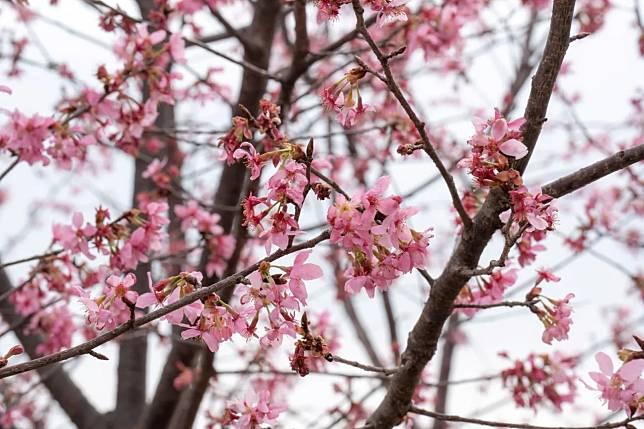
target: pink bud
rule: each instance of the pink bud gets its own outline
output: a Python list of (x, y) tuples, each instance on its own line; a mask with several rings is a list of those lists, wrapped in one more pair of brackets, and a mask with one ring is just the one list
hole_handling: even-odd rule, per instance
[(11, 347), (7, 353), (5, 354), (5, 358), (7, 359), (13, 356), (16, 356), (22, 354), (24, 351), (23, 347), (19, 345), (14, 345), (16, 346)]

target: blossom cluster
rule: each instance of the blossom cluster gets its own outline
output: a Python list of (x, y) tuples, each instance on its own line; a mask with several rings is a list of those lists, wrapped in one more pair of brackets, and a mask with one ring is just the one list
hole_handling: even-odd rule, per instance
[[(126, 36), (116, 45), (116, 52), (123, 61), (123, 68), (111, 73), (102, 65), (97, 68), (96, 76), (104, 91), (98, 91), (89, 87), (83, 88), (78, 95), (67, 100), (59, 107), (60, 117), (22, 114), (19, 110), (8, 114), (8, 122), (0, 128), (0, 152), (7, 151), (31, 165), (38, 163), (48, 165), (52, 158), (60, 168), (70, 169), (74, 160), (85, 161), (89, 148), (100, 142), (113, 141), (121, 148), (135, 152), (140, 145), (144, 130), (153, 124), (158, 114), (157, 107), (160, 102), (173, 104), (176, 96), (171, 82), (181, 78), (180, 74), (168, 71), (169, 61), (181, 62), (185, 60), (183, 50), (184, 41), (179, 33), (168, 36), (167, 31), (160, 29), (150, 34), (145, 23), (126, 27)], [(144, 103), (118, 103), (119, 98), (127, 99), (128, 81), (134, 79), (145, 82), (149, 95)], [(3, 92), (10, 92), (4, 86)], [(111, 31), (113, 26), (105, 26)]]
[[(89, 259), (94, 259), (98, 253), (110, 257), (110, 267), (119, 270), (132, 270), (140, 263), (149, 261), (149, 253), (160, 250), (166, 235), (164, 228), (169, 222), (166, 213), (169, 206), (164, 202), (144, 202), (142, 208), (129, 210), (113, 222), (109, 222), (110, 214), (108, 210), (99, 207), (96, 211), (94, 223), (85, 223), (82, 213), (75, 213), (72, 218), (72, 225), (54, 224), (53, 229), (53, 242), (61, 246), (73, 255), (81, 253)], [(94, 249), (89, 249), (92, 244)]]
[(234, 250), (235, 240), (231, 235), (225, 234), (223, 228), (219, 225), (220, 215), (215, 213), (211, 213), (200, 206), (196, 200), (190, 200), (183, 204), (177, 204), (174, 208), (175, 213), (181, 221), (181, 230), (185, 232), (192, 230), (196, 230), (205, 243), (208, 260), (206, 264), (206, 273), (209, 277), (215, 274), (220, 277), (224, 274), (225, 267)]
[[(263, 262), (258, 270), (249, 275), (247, 280), (238, 286), (239, 303), (235, 304), (226, 303), (216, 294), (210, 295), (202, 301), (198, 300), (168, 314), (165, 318), (171, 323), (184, 328), (181, 334), (184, 339), (194, 338), (202, 340), (212, 352), (218, 350), (220, 344), (231, 339), (236, 333), (245, 338), (258, 337), (262, 347), (268, 347), (281, 343), (284, 334), (296, 338), (297, 326), (295, 312), (300, 310), (300, 306), (306, 305), (307, 294), (305, 282), (322, 276), (322, 271), (317, 265), (306, 262), (311, 251), (302, 251), (296, 256), (292, 266), (273, 265)], [(184, 273), (155, 282), (149, 281), (149, 292), (136, 297), (136, 307), (143, 308), (165, 306), (177, 301), (200, 288), (203, 277), (200, 272)], [(263, 334), (256, 332), (260, 318), (263, 313), (268, 314)], [(270, 268), (278, 269), (280, 273), (270, 274)]]
[(329, 87), (324, 87), (321, 94), (322, 103), (326, 110), (337, 112), (336, 120), (346, 128), (351, 128), (367, 111), (376, 111), (373, 107), (363, 102), (358, 83), (366, 74), (366, 70), (361, 67), (357, 67), (350, 70), (339, 80)]
[(644, 380), (641, 373), (644, 369), (644, 359), (640, 358), (629, 360), (624, 363), (616, 370), (610, 357), (603, 352), (599, 352), (595, 356), (600, 372), (589, 372), (591, 378), (595, 383), (597, 387), (592, 387), (585, 383), (588, 388), (595, 390), (601, 393), (601, 397), (607, 405), (610, 411), (616, 411), (623, 409), (630, 416), (641, 415), (644, 411)]
[[(219, 146), (223, 148), (222, 158), (230, 165), (244, 158), (252, 171), (253, 180), (258, 176), (262, 163), (273, 158), (279, 158), (280, 153), (270, 151), (276, 146), (280, 146), (286, 142), (286, 138), (280, 130), (281, 120), (279, 107), (267, 99), (261, 99), (259, 105), (259, 114), (253, 118), (246, 118), (239, 116), (233, 117), (231, 130), (219, 139)], [(250, 143), (256, 131), (262, 136), (261, 145), (268, 154), (264, 154), (258, 159), (254, 146)]]
[[(516, 233), (522, 225), (526, 225), (525, 231), (528, 235), (536, 231), (550, 230), (554, 228), (557, 210), (552, 203), (552, 197), (542, 193), (541, 188), (537, 187), (529, 188), (523, 185), (523, 181), (519, 172), (513, 168), (513, 160), (521, 159), (528, 154), (528, 150), (522, 141), (523, 138), (521, 128), (525, 121), (523, 117), (509, 122), (495, 108), (495, 117), (486, 121), (477, 119), (474, 124), (476, 133), (468, 142), (472, 148), (469, 156), (459, 162), (459, 167), (466, 167), (475, 179), (475, 185), (480, 188), (501, 187), (509, 193), (510, 199), (510, 209), (500, 214), (500, 218), (505, 224), (511, 223), (509, 231)], [(524, 246), (530, 248), (531, 237), (522, 235), (525, 241)], [(523, 260), (528, 261), (531, 257), (525, 256)], [(543, 238), (537, 233), (535, 239)]]
[[(514, 402), (519, 407), (527, 407), (535, 409), (539, 405), (543, 403), (551, 403), (559, 412), (564, 403), (573, 403), (576, 392), (576, 376), (573, 371), (577, 363), (577, 358), (565, 356), (557, 352), (552, 355), (544, 354), (531, 354), (524, 360), (515, 359), (512, 366), (500, 372), (503, 384), (511, 389)], [(501, 356), (511, 360), (507, 353), (500, 353)]]
[(67, 304), (69, 296), (75, 293), (74, 285), (83, 285), (83, 287), (90, 287), (97, 283), (104, 269), (100, 268), (95, 270), (84, 264), (80, 265), (74, 264), (72, 256), (64, 252), (40, 259), (38, 263), (30, 272), (27, 279), (19, 287), (12, 291), (8, 298), (16, 313), (25, 318), (28, 322), (25, 327), (25, 332), (38, 333), (42, 341), (37, 346), (36, 353), (41, 354), (52, 353), (71, 346), (72, 335), (76, 332), (77, 328)]
[(129, 289), (135, 285), (137, 280), (135, 274), (129, 273), (123, 278), (113, 275), (107, 278), (101, 294), (93, 299), (87, 290), (77, 287), (76, 292), (80, 299), (87, 309), (86, 315), (88, 324), (97, 330), (101, 330), (105, 328), (109, 330), (114, 329), (117, 325), (125, 322), (133, 317), (134, 306), (138, 298), (138, 293)]
[(38, 384), (30, 373), (24, 373), (10, 378), (6, 378), (0, 381), (0, 397), (3, 399), (0, 402), (0, 427), (5, 428), (38, 427), (46, 427), (46, 408), (36, 396), (25, 394), (25, 386), (30, 386), (32, 390), (38, 390)]
[(399, 277), (415, 268), (425, 267), (429, 242), (432, 235), (430, 230), (419, 232), (409, 227), (408, 219), (419, 211), (415, 208), (402, 208), (402, 197), (396, 195), (388, 196), (383, 195), (391, 182), (386, 175), (377, 180), (373, 188), (363, 193), (354, 196), (350, 201), (340, 194), (327, 213), (327, 220), (331, 228), (331, 242), (340, 246), (347, 251), (352, 264), (343, 272), (346, 278), (345, 291), (357, 294), (363, 287), (369, 296), (373, 297), (376, 289), (385, 290)]
[(461, 33), (463, 29), (469, 23), (479, 18), (481, 9), (485, 4), (485, 0), (468, 0), (456, 2), (450, 2), (442, 4), (423, 3), (418, 12), (410, 17), (409, 30), (405, 33), (408, 40), (407, 44), (409, 53), (419, 50), (423, 53), (426, 61), (434, 61), (438, 60), (444, 63), (445, 70), (458, 70), (462, 68), (459, 58), (464, 45), (464, 39)]
[(226, 153), (235, 161), (244, 161), (251, 172), (250, 179), (255, 180), (260, 178), (264, 164), (271, 160), (276, 167), (276, 171), (268, 180), (266, 187), (267, 192), (265, 196), (248, 195), (243, 204), (244, 226), (251, 228), (264, 243), (268, 254), (273, 245), (285, 250), (300, 230), (298, 221), (306, 196), (310, 190), (320, 199), (326, 199), (331, 191), (316, 175), (311, 172), (312, 166), (321, 171), (330, 167), (329, 163), (323, 160), (313, 159), (313, 141), (309, 142), (305, 152), (301, 146), (290, 142), (280, 130), (279, 109), (269, 102), (264, 101), (259, 115), (252, 122), (266, 137), (262, 145), (265, 151), (261, 153), (249, 142), (230, 141), (232, 135), (236, 139), (246, 138), (248, 134), (232, 130), (227, 135), (224, 145)]
[[(407, 0), (395, 0), (391, 1), (383, 0), (365, 0), (364, 4), (377, 14), (376, 23), (380, 26), (397, 21), (406, 22), (408, 18), (407, 15), (407, 9), (405, 6)], [(316, 0), (315, 4), (318, 8), (318, 13), (317, 18), (319, 22), (337, 18), (343, 5), (351, 4), (351, 0)]]
[[(574, 294), (568, 293), (563, 299), (556, 299), (547, 297), (541, 294), (541, 288), (536, 286), (526, 295), (526, 301), (535, 303), (529, 307), (533, 313), (536, 314), (545, 327), (542, 337), (543, 342), (547, 344), (551, 344), (553, 339), (560, 341), (568, 339), (568, 334), (572, 322), (571, 315), (573, 310), (569, 303), (572, 298), (574, 298)], [(556, 280), (547, 280), (550, 281), (558, 281), (558, 277), (555, 277)]]
[(255, 429), (273, 427), (269, 425), (275, 421), (281, 413), (287, 409), (285, 404), (274, 399), (275, 391), (275, 386), (262, 380), (254, 380), (254, 387), (241, 399), (237, 399), (228, 401), (222, 415), (217, 416), (209, 412), (209, 421), (206, 427), (210, 429), (221, 427), (230, 427), (238, 429)]
[(285, 250), (290, 240), (298, 233), (300, 229), (296, 214), (301, 211), (309, 181), (305, 165), (285, 157), (274, 175), (270, 178), (267, 184), (268, 192), (266, 196), (256, 196), (250, 195), (244, 202), (244, 225), (254, 230), (259, 238), (264, 241), (267, 255), (273, 245)]
[(522, 142), (522, 136), (521, 127), (525, 121), (522, 117), (509, 122), (496, 109), (494, 118), (486, 121), (477, 118), (474, 123), (476, 133), (468, 142), (472, 147), (470, 156), (460, 161), (458, 166), (467, 168), (474, 177), (478, 186), (483, 187), (506, 184), (521, 186), (522, 181), (519, 173), (510, 167), (510, 158), (521, 159), (529, 152)]
[(92, 137), (79, 134), (82, 129), (78, 126), (71, 126), (67, 123), (37, 114), (29, 116), (17, 111), (9, 113), (7, 124), (0, 128), (0, 152), (7, 151), (17, 156), (20, 160), (32, 165), (36, 163), (49, 164), (53, 158), (59, 167), (66, 169), (70, 169), (72, 165), (72, 160), (84, 160), (88, 147), (95, 142)]
[[(506, 289), (514, 284), (517, 279), (518, 269), (495, 269), (487, 278), (477, 277), (474, 280), (476, 285), (466, 284), (461, 290), (455, 302), (457, 304), (468, 304), (485, 305), (494, 304), (502, 301)], [(457, 310), (468, 316), (473, 316), (480, 309), (475, 307), (462, 307)]]

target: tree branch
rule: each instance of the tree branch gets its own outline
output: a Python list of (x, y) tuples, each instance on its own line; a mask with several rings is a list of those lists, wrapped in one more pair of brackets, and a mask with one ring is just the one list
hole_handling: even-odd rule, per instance
[(491, 421), (452, 415), (448, 415), (434, 412), (411, 406), (409, 412), (430, 417), (438, 420), (445, 421), (467, 423), (478, 425), (494, 427), (520, 429), (611, 429), (625, 427), (631, 422), (644, 419), (644, 416), (629, 418), (617, 422), (588, 426), (540, 426), (528, 424)]
[(575, 172), (554, 181), (542, 187), (542, 192), (554, 198), (559, 198), (575, 191), (599, 179), (638, 162), (644, 160), (644, 143), (632, 148), (620, 151), (606, 158), (596, 162)]
[(425, 124), (419, 118), (403, 94), (393, 75), (388, 61), (393, 57), (384, 54), (380, 49), (369, 33), (364, 20), (364, 10), (359, 0), (352, 0), (352, 4), (356, 19), (356, 28), (366, 41), (377, 58), (385, 74), (385, 78), (380, 77), (388, 87), (414, 125), (422, 140), (424, 149), (439, 171), (448, 188), (452, 201), (453, 205), (460, 217), (465, 229), (471, 228), (472, 221), (465, 210), (458, 192), (453, 178), (443, 163), (430, 141), (425, 128)]
[(270, 262), (301, 250), (311, 248), (331, 237), (328, 230), (311, 239), (293, 246), (285, 250), (279, 250), (235, 274), (225, 278), (208, 286), (199, 289), (170, 304), (149, 313), (141, 317), (125, 323), (110, 331), (104, 333), (91, 340), (72, 348), (48, 355), (23, 363), (10, 366), (0, 369), (0, 379), (41, 368), (59, 362), (88, 353), (95, 348), (112, 340), (133, 329), (137, 328), (160, 318), (197, 300), (205, 298), (226, 288), (233, 286), (241, 281), (248, 275), (257, 270), (262, 262)]
[[(80, 429), (95, 429), (101, 426), (102, 416), (87, 399), (83, 393), (75, 384), (60, 365), (46, 370), (41, 367), (38, 372), (44, 385), (73, 423)], [(29, 356), (37, 356), (36, 348), (43, 341), (39, 336), (25, 333), (19, 329), (14, 329), (15, 334)], [(5, 322), (10, 325), (19, 325), (23, 318), (15, 310), (9, 302), (0, 305), (0, 315)], [(5, 270), (0, 269), (0, 294), (14, 289)]]
[[(503, 191), (497, 188), (491, 191), (473, 221), (471, 228), (465, 230), (442, 273), (436, 280), (430, 291), (430, 297), (424, 306), (420, 316), (408, 337), (407, 348), (403, 354), (399, 370), (393, 375), (385, 396), (380, 404), (367, 421), (367, 427), (374, 429), (388, 429), (399, 424), (411, 405), (411, 399), (425, 365), (433, 358), (445, 322), (452, 312), (453, 304), (460, 290), (469, 278), (462, 270), (475, 269), (482, 253), (495, 231), (502, 226), (499, 215), (507, 206), (507, 197)], [(567, 46), (575, 0), (555, 0), (546, 50), (540, 65), (533, 83), (533, 90), (528, 101), (527, 118), (529, 123), (527, 144), (532, 150), (542, 127), (534, 128), (536, 118), (543, 118), (551, 93), (543, 94), (543, 87), (552, 89)], [(354, 10), (359, 21), (361, 16), (359, 2), (354, 0)], [(565, 40), (563, 47), (558, 43), (561, 39)], [(542, 88), (535, 88), (538, 83)]]

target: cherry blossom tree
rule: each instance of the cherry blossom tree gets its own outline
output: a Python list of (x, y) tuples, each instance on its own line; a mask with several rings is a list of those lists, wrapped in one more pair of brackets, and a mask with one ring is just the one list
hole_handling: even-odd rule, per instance
[(644, 12), (638, 0), (271, 0), (3, 1), (0, 5), (0, 244), (0, 427), (10, 429), (57, 427), (107, 428), (383, 428), (402, 427), (635, 428), (644, 423), (644, 341), (637, 335), (643, 322), (644, 100), (641, 77), (644, 48)]

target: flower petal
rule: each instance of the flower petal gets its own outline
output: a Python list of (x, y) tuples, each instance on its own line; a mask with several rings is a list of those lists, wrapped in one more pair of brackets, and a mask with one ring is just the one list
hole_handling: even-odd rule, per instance
[(499, 147), (500, 151), (505, 154), (513, 157), (517, 159), (521, 159), (528, 154), (528, 150), (526, 146), (521, 142), (515, 139), (510, 139), (503, 143)]

